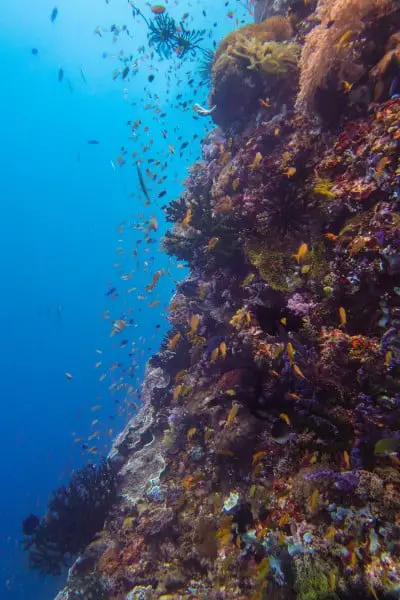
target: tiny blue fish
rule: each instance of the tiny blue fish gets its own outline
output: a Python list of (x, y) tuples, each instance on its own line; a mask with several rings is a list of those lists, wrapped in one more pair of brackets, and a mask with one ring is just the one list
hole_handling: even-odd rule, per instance
[(58, 13), (58, 8), (56, 7), (54, 7), (51, 14), (50, 19), (52, 23), (54, 23), (57, 17)]

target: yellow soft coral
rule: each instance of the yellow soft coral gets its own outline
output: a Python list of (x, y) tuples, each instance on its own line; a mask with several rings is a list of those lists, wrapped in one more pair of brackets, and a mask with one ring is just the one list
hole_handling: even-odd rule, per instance
[(269, 41), (283, 42), (291, 39), (293, 35), (293, 29), (289, 19), (282, 16), (274, 16), (260, 23), (246, 25), (238, 29), (233, 31), (223, 38), (215, 52), (215, 61), (224, 53), (229, 46), (235, 46), (238, 36), (245, 39), (256, 38), (262, 43)]
[(228, 47), (227, 53), (248, 63), (247, 68), (250, 70), (256, 69), (267, 75), (282, 75), (296, 69), (300, 52), (299, 46), (295, 43), (291, 42), (275, 42), (273, 41), (261, 43), (256, 37), (238, 39), (236, 45)]
[(293, 289), (300, 284), (300, 280), (296, 274), (292, 259), (284, 253), (270, 248), (258, 241), (247, 242), (245, 249), (246, 255), (253, 266), (257, 267), (262, 278), (272, 289), (282, 291), (288, 291)]

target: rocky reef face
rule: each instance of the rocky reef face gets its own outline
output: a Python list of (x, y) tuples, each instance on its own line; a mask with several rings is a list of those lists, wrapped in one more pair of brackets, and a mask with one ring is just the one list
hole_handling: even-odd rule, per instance
[[(172, 227), (165, 237), (165, 250), (190, 264), (191, 274), (179, 284), (169, 308), (172, 330), (148, 366), (141, 411), (116, 441), (110, 459), (119, 470), (119, 499), (100, 533), (70, 572), (69, 583), (58, 600), (78, 597), (122, 599), (228, 600), (232, 599), (317, 600), (397, 598), (400, 584), (400, 436), (400, 186), (399, 9), (391, 0), (329, 0), (292, 7), (291, 15), (235, 32), (223, 41), (215, 56), (210, 104), (217, 107), (212, 114), (217, 126), (203, 142), (203, 161), (193, 165), (184, 194), (167, 208)], [(235, 106), (233, 85), (241, 87), (241, 106)]]

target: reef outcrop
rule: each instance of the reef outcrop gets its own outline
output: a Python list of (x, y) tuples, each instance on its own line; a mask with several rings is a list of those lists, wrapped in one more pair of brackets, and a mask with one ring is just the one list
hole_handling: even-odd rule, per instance
[[(179, 284), (168, 308), (172, 329), (148, 366), (141, 410), (115, 443), (110, 459), (119, 472), (119, 497), (102, 530), (79, 560), (95, 556), (86, 570), (73, 568), (61, 599), (74, 598), (74, 590), (85, 588), (84, 598), (204, 600), (336, 600), (397, 598), (400, 584), (400, 258), (400, 98), (398, 92), (397, 33), (400, 29), (399, 4), (386, 0), (327, 0), (307, 6), (308, 14), (285, 21), (286, 37), (270, 39), (267, 24), (232, 33), (221, 44), (214, 61), (213, 116), (216, 126), (203, 142), (203, 160), (192, 167), (183, 196), (170, 204), (166, 216), (173, 225), (165, 239), (165, 250), (188, 262), (191, 274)], [(234, 106), (232, 84), (246, 89), (246, 109)]]

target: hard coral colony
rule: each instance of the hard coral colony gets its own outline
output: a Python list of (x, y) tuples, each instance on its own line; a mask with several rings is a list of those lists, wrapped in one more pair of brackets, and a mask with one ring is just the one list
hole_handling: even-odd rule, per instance
[(400, 7), (394, 0), (321, 0), (317, 2), (292, 2), (289, 12), (234, 31), (222, 41), (212, 61), (211, 117), (217, 126), (203, 142), (203, 160), (192, 167), (183, 196), (167, 208), (167, 219), (175, 224), (165, 237), (165, 251), (187, 261), (191, 273), (179, 285), (169, 309), (172, 330), (158, 353), (149, 361), (143, 387), (143, 407), (115, 442), (109, 460), (118, 472), (118, 496), (101, 532), (81, 555), (59, 600), (73, 597), (73, 590), (86, 586), (86, 596), (101, 588), (108, 598), (328, 600), (399, 597), (400, 581), (400, 251), (400, 100), (394, 91), (399, 72)]

